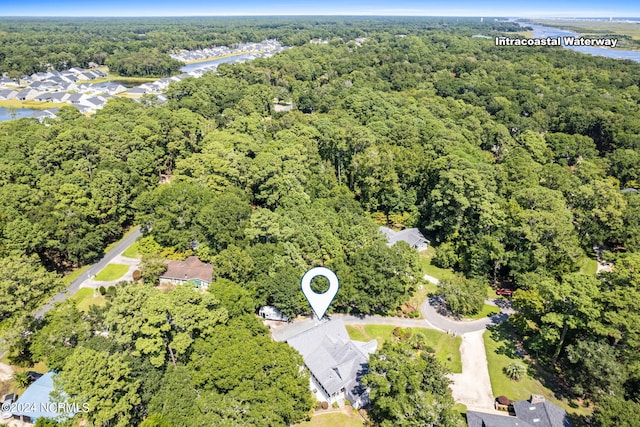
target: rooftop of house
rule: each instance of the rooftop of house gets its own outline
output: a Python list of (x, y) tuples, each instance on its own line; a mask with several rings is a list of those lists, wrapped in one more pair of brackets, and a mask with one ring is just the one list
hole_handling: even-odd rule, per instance
[(571, 423), (565, 410), (552, 403), (539, 398), (534, 395), (529, 401), (519, 401), (513, 402), (514, 410), (517, 418), (534, 426), (541, 427), (571, 427)]
[(168, 268), (160, 277), (161, 279), (172, 280), (199, 280), (208, 283), (212, 283), (213, 271), (213, 265), (202, 262), (197, 256), (192, 256), (183, 261), (177, 261), (173, 260), (167, 261)]
[(15, 403), (15, 411), (11, 411), (14, 416), (24, 415), (29, 417), (33, 420), (43, 417), (50, 418), (62, 418), (64, 419), (72, 417), (76, 412), (72, 407), (63, 412), (58, 413), (56, 410), (57, 407), (50, 395), (54, 391), (53, 372), (48, 372), (35, 380), (25, 391)]
[(415, 247), (420, 244), (430, 243), (418, 228), (412, 228), (404, 229), (400, 231), (395, 231), (387, 227), (381, 226), (379, 228), (382, 233), (386, 237), (388, 241), (388, 245), (391, 246), (399, 241), (403, 241), (407, 242), (410, 246)]
[(479, 412), (475, 411), (467, 411), (467, 423), (469, 427), (572, 427), (571, 422), (565, 410), (552, 403), (545, 400), (543, 396), (534, 395), (528, 400), (518, 401), (512, 402), (515, 416), (510, 416)]
[(368, 365), (369, 354), (375, 352), (378, 343), (374, 340), (367, 343), (352, 341), (349, 337), (342, 319), (324, 322), (287, 340), (288, 344), (300, 352), (303, 357), (306, 366), (323, 388), (330, 394), (338, 393), (343, 388), (347, 391), (353, 391), (358, 385), (358, 380), (366, 370)]

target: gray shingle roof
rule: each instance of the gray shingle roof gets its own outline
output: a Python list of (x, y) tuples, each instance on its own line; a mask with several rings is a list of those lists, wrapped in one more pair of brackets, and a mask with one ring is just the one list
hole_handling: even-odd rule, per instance
[(411, 228), (402, 230), (397, 232), (387, 227), (381, 226), (379, 228), (382, 233), (386, 237), (388, 241), (388, 245), (391, 246), (399, 241), (404, 241), (408, 243), (411, 247), (417, 247), (430, 241), (426, 238), (418, 228)]
[(354, 394), (362, 394), (355, 391), (359, 386), (359, 379), (368, 367), (368, 355), (365, 351), (374, 346), (359, 346), (350, 340), (342, 319), (327, 321), (311, 329), (301, 333), (289, 339), (288, 344), (300, 352), (303, 357), (306, 366), (320, 384), (330, 395), (338, 392), (344, 388), (347, 395)]
[(471, 411), (467, 411), (466, 415), (468, 427), (535, 427), (515, 417), (510, 416), (505, 413), (505, 415), (501, 415)]
[(518, 401), (513, 403), (513, 405), (517, 418), (530, 424), (537, 427), (571, 427), (571, 423), (565, 411), (561, 408), (549, 402), (544, 401), (542, 402), (531, 403), (528, 401)]

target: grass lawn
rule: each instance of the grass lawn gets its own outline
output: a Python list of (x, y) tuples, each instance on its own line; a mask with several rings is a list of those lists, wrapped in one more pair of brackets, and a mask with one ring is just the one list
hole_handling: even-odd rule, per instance
[(80, 311), (87, 312), (92, 304), (93, 305), (103, 306), (106, 304), (106, 300), (104, 296), (94, 296), (95, 290), (90, 288), (81, 288), (71, 299), (75, 302), (77, 307)]
[[(413, 334), (418, 333), (423, 335), (427, 344), (435, 350), (436, 354), (436, 358), (454, 373), (462, 373), (462, 367), (459, 349), (462, 339), (460, 336), (454, 337), (442, 332), (431, 329), (423, 328), (403, 328), (403, 330), (411, 332)], [(347, 330), (351, 339), (359, 341), (369, 341), (372, 339), (376, 339), (380, 348), (384, 342), (390, 339), (395, 327), (391, 325), (346, 325)]]
[(23, 100), (12, 99), (10, 100), (0, 100), (0, 107), (5, 108), (25, 108), (39, 110), (43, 110), (60, 106), (61, 105), (51, 102), (43, 102), (32, 100)]
[(473, 319), (475, 320), (484, 318), (500, 312), (500, 308), (496, 306), (491, 305), (487, 304), (484, 304), (482, 310), (477, 313), (478, 314), (464, 317), (467, 319)]
[(437, 250), (437, 249), (431, 246), (425, 250), (420, 252), (420, 261), (424, 274), (434, 277), (441, 281), (453, 277), (455, 274), (452, 269), (445, 269), (432, 265), (431, 261)]
[(128, 84), (142, 84), (147, 82), (151, 82), (155, 81), (159, 79), (159, 77), (126, 77), (114, 75), (109, 75), (108, 77), (91, 80), (80, 80), (75, 83), (78, 84), (96, 84), (113, 81), (120, 82)]
[(130, 246), (122, 253), (123, 256), (129, 258), (137, 258), (139, 254), (138, 250), (139, 246), (139, 242), (137, 241)]
[[(590, 410), (581, 406), (576, 407), (575, 401), (571, 406), (568, 398), (557, 398), (555, 393), (538, 379), (534, 377), (535, 369), (525, 360), (516, 354), (515, 346), (508, 334), (508, 325), (504, 324), (487, 332), (483, 335), (487, 355), (488, 367), (492, 389), (495, 396), (503, 395), (512, 400), (524, 400), (529, 398), (532, 393), (542, 395), (548, 400), (565, 409), (569, 413), (580, 415), (590, 415)], [(519, 381), (510, 380), (502, 370), (512, 362), (518, 362), (528, 367), (528, 374)]]
[(582, 261), (580, 267), (580, 273), (587, 275), (591, 275), (595, 276), (597, 271), (597, 261), (594, 259), (588, 257), (584, 257)]
[[(616, 21), (612, 22), (598, 20), (588, 21), (590, 20), (572, 21), (547, 19), (537, 20), (536, 21), (542, 24), (571, 30), (583, 34), (610, 34), (627, 35), (636, 40), (640, 40), (640, 29), (635, 23), (625, 22), (620, 22)], [(624, 47), (627, 49), (630, 47)]]
[(296, 425), (296, 427), (361, 427), (365, 425), (363, 420), (358, 414), (348, 415), (342, 412), (331, 412), (313, 416), (311, 421), (304, 422)]
[(111, 281), (116, 280), (122, 277), (129, 269), (129, 265), (119, 264), (108, 264), (105, 268), (96, 275), (94, 279), (97, 281)]

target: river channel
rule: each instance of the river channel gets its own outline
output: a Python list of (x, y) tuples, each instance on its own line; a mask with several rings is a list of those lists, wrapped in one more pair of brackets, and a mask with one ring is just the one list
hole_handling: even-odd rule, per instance
[[(587, 46), (565, 46), (562, 40), (563, 47), (569, 49), (579, 52), (596, 56), (602, 56), (615, 59), (628, 59), (636, 62), (640, 62), (640, 51), (616, 49)], [(531, 27), (533, 30), (533, 38), (555, 38), (560, 37), (563, 41), (562, 37), (579, 37), (580, 34), (571, 31), (555, 28), (519, 22), (519, 25)], [(607, 38), (611, 38), (613, 36), (606, 36)]]

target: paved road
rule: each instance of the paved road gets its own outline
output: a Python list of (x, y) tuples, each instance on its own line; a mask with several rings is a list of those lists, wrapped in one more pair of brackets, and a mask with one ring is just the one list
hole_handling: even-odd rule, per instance
[(34, 313), (34, 318), (43, 318), (45, 313), (52, 309), (55, 303), (64, 301), (74, 295), (79, 289), (84, 281), (90, 279), (103, 269), (116, 257), (126, 250), (142, 234), (138, 226), (133, 232), (123, 239), (98, 262), (89, 267), (82, 275), (75, 280), (66, 288), (50, 299), (47, 303)]
[[(508, 301), (500, 299), (490, 300), (485, 301), (486, 304), (498, 306), (501, 310), (501, 312), (489, 317), (473, 321), (467, 320), (457, 320), (439, 314), (438, 309), (443, 306), (443, 301), (437, 297), (430, 297), (423, 302), (420, 308), (421, 313), (424, 318), (433, 328), (453, 333), (457, 335), (484, 330), (489, 326), (498, 324), (504, 321), (514, 312)], [(425, 274), (424, 279), (439, 286), (440, 281), (436, 278)]]
[[(430, 297), (423, 302), (420, 308), (422, 315), (427, 322), (431, 324), (434, 328), (453, 333), (457, 335), (483, 330), (489, 326), (498, 324), (506, 320), (513, 310), (509, 308), (507, 303), (500, 302), (502, 311), (492, 316), (476, 320), (455, 320), (449, 317), (444, 316), (438, 313), (438, 309), (443, 303), (441, 299), (437, 297)], [(486, 303), (496, 305), (495, 301), (487, 299)]]

